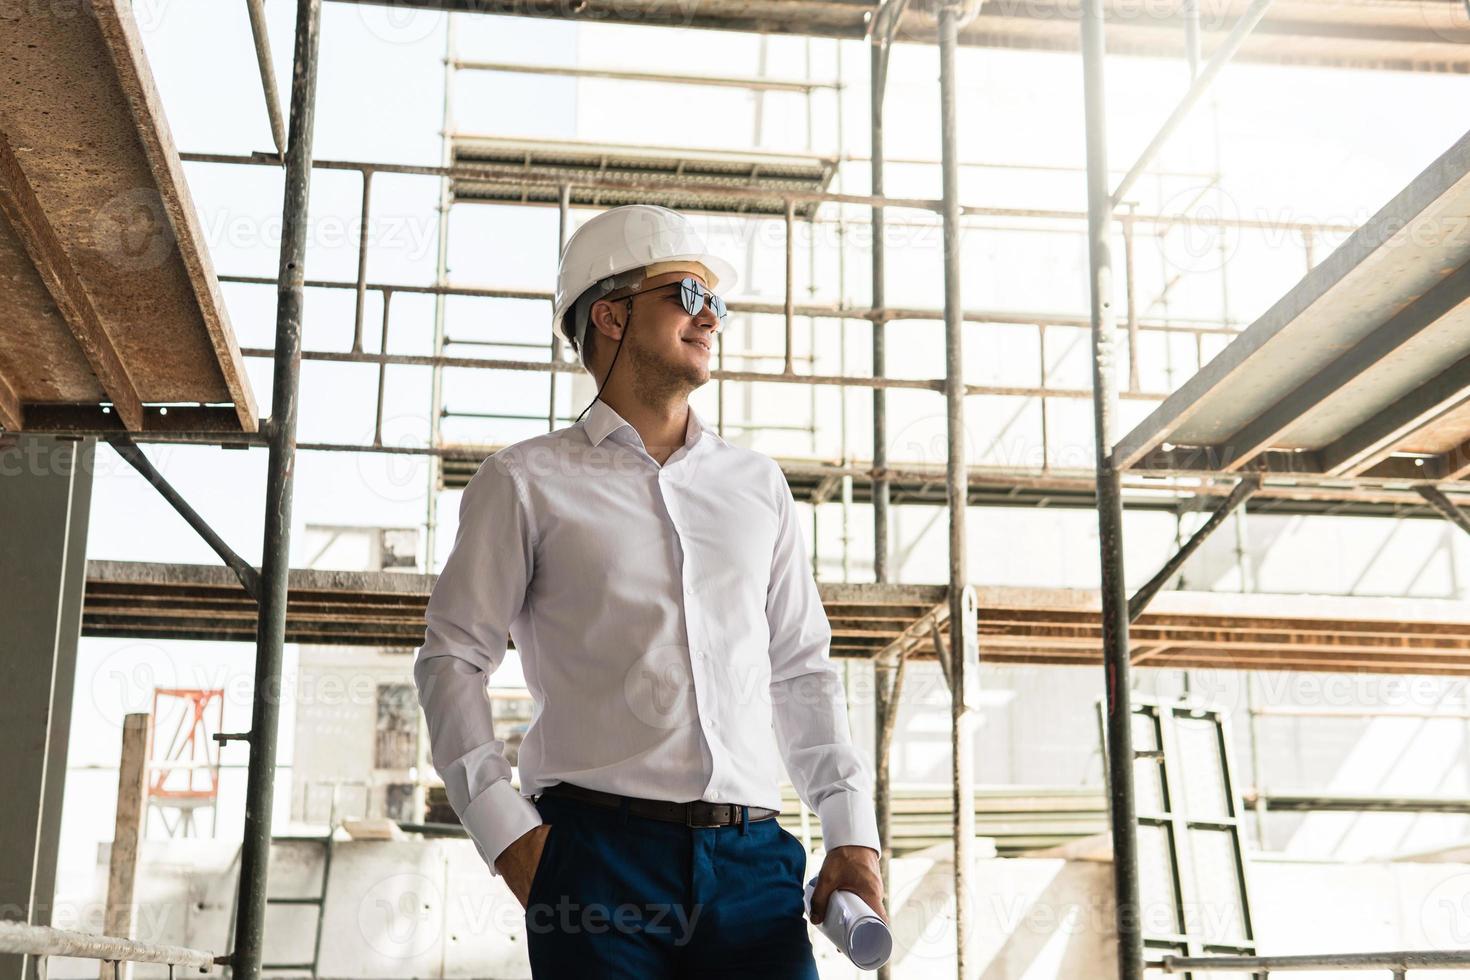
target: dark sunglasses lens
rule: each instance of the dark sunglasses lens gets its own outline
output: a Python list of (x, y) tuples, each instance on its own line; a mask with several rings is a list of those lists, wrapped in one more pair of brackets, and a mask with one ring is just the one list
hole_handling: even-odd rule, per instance
[(727, 309), (725, 301), (718, 295), (711, 294), (711, 308), (718, 318), (723, 321), (727, 315)]

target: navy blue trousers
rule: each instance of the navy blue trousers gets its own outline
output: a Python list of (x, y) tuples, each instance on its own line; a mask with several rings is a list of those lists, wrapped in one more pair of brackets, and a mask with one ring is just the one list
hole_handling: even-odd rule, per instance
[(541, 796), (535, 804), (550, 828), (531, 885), (525, 916), (531, 969), (536, 980), (623, 978), (646, 980), (759, 976), (760, 980), (814, 980), (818, 977), (804, 915), (803, 892), (806, 855), (801, 842), (772, 819), (727, 827), (693, 828), (565, 798)]

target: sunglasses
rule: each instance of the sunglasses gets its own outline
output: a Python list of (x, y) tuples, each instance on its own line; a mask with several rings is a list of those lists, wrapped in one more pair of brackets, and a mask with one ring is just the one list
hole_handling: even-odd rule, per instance
[(628, 293), (617, 299), (629, 299), (640, 294), (668, 288), (678, 288), (680, 301), (685, 312), (692, 317), (698, 315), (705, 307), (706, 303), (722, 325), (728, 314), (727, 306), (723, 298), (704, 287), (699, 281), (692, 277), (686, 277), (676, 282), (663, 284)]

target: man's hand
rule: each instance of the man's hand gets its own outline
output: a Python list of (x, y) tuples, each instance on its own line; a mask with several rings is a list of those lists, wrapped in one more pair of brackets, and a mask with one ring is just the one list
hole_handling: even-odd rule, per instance
[(883, 902), (883, 890), (878, 853), (872, 848), (860, 845), (847, 845), (833, 848), (826, 856), (813, 891), (811, 903), (812, 923), (819, 924), (824, 920), (828, 900), (832, 892), (838, 890), (851, 891), (864, 900), (886, 923), (888, 918)]
[(496, 870), (504, 877), (513, 894), (525, 910), (529, 903), (529, 890), (541, 858), (550, 824), (542, 823), (528, 831), (503, 850), (495, 862)]

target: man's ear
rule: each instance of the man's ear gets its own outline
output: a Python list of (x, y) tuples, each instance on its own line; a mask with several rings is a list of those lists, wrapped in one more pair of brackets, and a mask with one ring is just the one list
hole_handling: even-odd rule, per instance
[(622, 304), (604, 300), (599, 300), (593, 304), (589, 311), (589, 329), (598, 329), (602, 335), (613, 341), (619, 340), (624, 326), (621, 311)]

